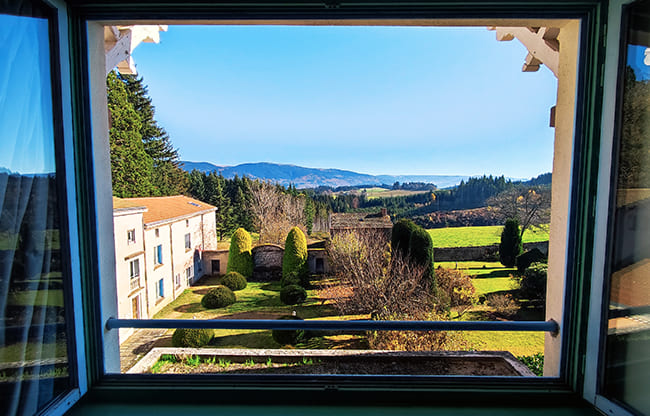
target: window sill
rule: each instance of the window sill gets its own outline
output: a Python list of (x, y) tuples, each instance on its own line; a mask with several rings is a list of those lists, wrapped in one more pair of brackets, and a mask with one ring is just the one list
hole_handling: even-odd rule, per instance
[(165, 264), (162, 263), (154, 265), (154, 270), (156, 270), (160, 268)]

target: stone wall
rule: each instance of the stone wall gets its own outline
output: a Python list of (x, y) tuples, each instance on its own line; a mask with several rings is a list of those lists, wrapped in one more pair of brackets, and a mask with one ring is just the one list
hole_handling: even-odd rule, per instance
[(252, 254), (254, 266), (252, 281), (265, 281), (280, 280), (282, 273), (282, 259), (284, 251), (282, 246), (270, 244), (255, 246), (252, 250)]
[[(439, 248), (434, 248), (434, 261), (498, 261), (498, 253), (499, 245), (491, 245), (489, 246), (467, 247)], [(524, 243), (524, 251), (527, 251), (536, 248), (544, 253), (548, 253), (548, 241), (543, 242), (531, 243)]]

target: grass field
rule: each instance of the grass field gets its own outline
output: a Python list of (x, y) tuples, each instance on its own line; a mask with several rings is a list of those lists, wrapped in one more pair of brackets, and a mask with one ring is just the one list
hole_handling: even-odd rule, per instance
[[(426, 230), (432, 236), (434, 247), (442, 248), (449, 247), (466, 247), (483, 246), (499, 244), (503, 226), (477, 226), (473, 227), (454, 227), (431, 229)], [(523, 239), (523, 243), (547, 241), (549, 238), (548, 225), (543, 225), (537, 228), (529, 228), (524, 234)]]
[[(323, 303), (321, 299), (317, 297), (317, 290), (307, 290), (308, 298), (306, 302), (300, 305), (286, 306), (279, 299), (280, 282), (263, 283), (250, 281), (245, 289), (236, 292), (237, 302), (225, 308), (213, 309), (204, 309), (200, 303), (202, 297), (210, 287), (219, 283), (221, 278), (209, 277), (202, 279), (197, 285), (185, 290), (179, 297), (155, 315), (153, 319), (274, 319), (284, 315), (290, 315), (295, 311), (297, 315), (305, 319), (359, 319), (368, 317), (356, 316), (338, 316), (332, 306)], [(227, 330), (215, 330), (215, 337), (210, 345), (225, 348), (277, 348), (282, 347), (272, 339), (271, 330)], [(347, 348), (360, 337), (340, 336), (332, 336), (321, 342), (323, 347), (332, 348)], [(171, 346), (171, 330), (169, 336), (155, 346)], [(319, 347), (313, 344), (299, 347), (309, 348)]]

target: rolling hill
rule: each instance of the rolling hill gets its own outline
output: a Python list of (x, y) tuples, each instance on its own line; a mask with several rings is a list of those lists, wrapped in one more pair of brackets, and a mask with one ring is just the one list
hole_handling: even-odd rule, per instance
[(469, 176), (451, 175), (371, 175), (345, 170), (333, 169), (310, 168), (293, 165), (263, 162), (257, 163), (247, 163), (234, 166), (220, 166), (205, 162), (198, 162), (182, 161), (182, 167), (187, 171), (198, 170), (202, 172), (210, 172), (215, 171), (220, 173), (226, 178), (232, 178), (236, 175), (278, 183), (285, 186), (292, 184), (299, 188), (311, 188), (321, 186), (329, 186), (333, 187), (346, 186), (391, 184), (397, 181), (402, 182), (419, 182), (434, 183), (439, 189), (457, 185), (462, 179), (467, 180)]

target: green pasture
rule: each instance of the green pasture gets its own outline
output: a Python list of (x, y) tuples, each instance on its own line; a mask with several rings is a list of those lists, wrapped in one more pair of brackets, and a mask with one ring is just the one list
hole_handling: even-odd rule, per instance
[(516, 268), (506, 268), (499, 262), (462, 261), (456, 262), (447, 261), (449, 262), (435, 262), (435, 267), (441, 267), (451, 269), (458, 269), (462, 270), (469, 275), (482, 278), (502, 278), (517, 274)]
[(431, 191), (423, 191), (405, 190), (399, 189), (395, 190), (376, 187), (371, 188), (363, 188), (366, 192), (366, 196), (368, 199), (385, 198), (395, 197), (408, 196), (427, 192)]
[[(432, 237), (434, 247), (446, 248), (447, 247), (466, 247), (483, 246), (499, 244), (503, 226), (475, 226), (471, 227), (453, 227), (430, 229), (426, 230)], [(523, 239), (523, 243), (548, 241), (549, 237), (549, 225), (543, 225), (539, 227), (529, 228), (524, 234)]]

